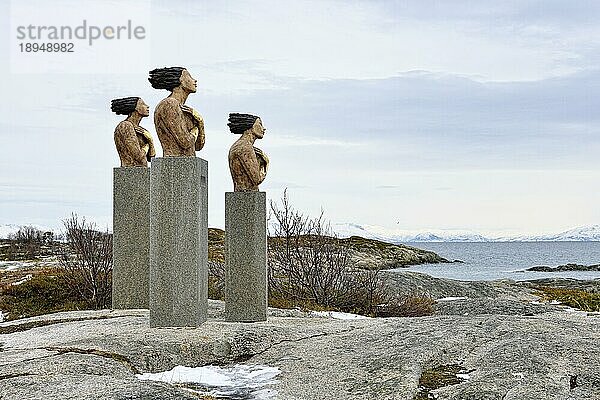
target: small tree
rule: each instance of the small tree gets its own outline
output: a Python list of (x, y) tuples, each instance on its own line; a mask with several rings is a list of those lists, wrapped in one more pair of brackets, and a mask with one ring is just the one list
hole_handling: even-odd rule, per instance
[(112, 276), (112, 233), (99, 231), (94, 223), (88, 222), (83, 218), (79, 219), (75, 213), (70, 218), (64, 221), (66, 239), (68, 252), (61, 255), (60, 262), (65, 271), (64, 278), (71, 289), (77, 296), (91, 307), (97, 309), (109, 307), (111, 302)]
[(44, 232), (32, 226), (21, 226), (16, 233), (9, 234), (8, 239), (11, 240), (11, 258), (14, 258), (14, 254), (20, 253), (26, 258), (31, 259), (35, 258), (40, 254), (42, 245), (44, 244)]

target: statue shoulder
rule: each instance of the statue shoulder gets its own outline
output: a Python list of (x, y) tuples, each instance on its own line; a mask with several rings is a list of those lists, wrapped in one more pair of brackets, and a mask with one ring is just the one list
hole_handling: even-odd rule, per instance
[(178, 101), (170, 97), (167, 97), (160, 101), (156, 107), (155, 112), (158, 112), (169, 109), (175, 109), (178, 107), (179, 103)]
[(135, 132), (134, 125), (129, 121), (125, 120), (123, 121), (122, 121), (116, 126), (115, 131), (115, 135), (118, 134), (125, 134), (131, 132)]
[(244, 141), (240, 139), (239, 139), (234, 142), (230, 148), (230, 154), (243, 152), (248, 150), (252, 148), (251, 144), (250, 146)]

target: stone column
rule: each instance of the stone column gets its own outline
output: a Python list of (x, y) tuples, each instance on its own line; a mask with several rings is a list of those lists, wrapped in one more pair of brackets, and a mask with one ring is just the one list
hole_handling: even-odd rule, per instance
[(150, 170), (146, 167), (119, 167), (113, 169), (113, 261), (112, 284), (112, 309), (133, 309), (148, 308), (149, 300), (149, 244), (150, 222)]
[(207, 268), (208, 246), (208, 161), (195, 157), (166, 157), (153, 159), (151, 169), (150, 199), (151, 207), (150, 230), (150, 327), (196, 327), (206, 321), (208, 300), (208, 279)]
[(225, 278), (225, 317), (227, 321), (238, 322), (252, 322), (263, 321), (267, 319), (268, 296), (267, 279), (266, 206), (266, 192), (226, 192), (225, 197), (225, 259), (226, 263)]

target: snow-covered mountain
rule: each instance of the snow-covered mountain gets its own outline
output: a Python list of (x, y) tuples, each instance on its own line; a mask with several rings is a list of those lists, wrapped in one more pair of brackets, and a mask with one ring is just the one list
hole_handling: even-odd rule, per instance
[(348, 237), (353, 235), (395, 243), (414, 242), (477, 242), (528, 241), (600, 241), (600, 225), (593, 225), (578, 227), (556, 234), (533, 236), (509, 236), (497, 237), (485, 236), (475, 232), (466, 230), (433, 230), (415, 231), (394, 229), (373, 225), (363, 225), (351, 223), (341, 223), (332, 225), (333, 230), (341, 237)]
[(374, 225), (363, 225), (347, 223), (345, 224), (335, 224), (331, 227), (341, 237), (348, 237), (353, 235), (395, 243), (408, 242), (482, 242), (491, 240), (477, 233), (466, 230), (430, 230), (416, 231), (395, 229), (391, 229)]
[(495, 239), (495, 241), (600, 241), (600, 225), (589, 225), (575, 228), (556, 234), (533, 236), (523, 236), (500, 238)]

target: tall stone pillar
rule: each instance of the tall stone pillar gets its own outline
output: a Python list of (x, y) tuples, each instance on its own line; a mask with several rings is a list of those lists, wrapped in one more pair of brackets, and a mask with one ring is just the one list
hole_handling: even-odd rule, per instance
[(112, 284), (112, 309), (133, 309), (148, 308), (149, 300), (149, 246), (150, 224), (150, 170), (146, 167), (119, 167), (113, 169), (113, 261)]
[(152, 162), (150, 184), (150, 201), (151, 207), (150, 230), (150, 327), (196, 327), (206, 321), (208, 300), (208, 276), (207, 269), (208, 247), (208, 162), (199, 157), (156, 157)]
[(225, 280), (225, 317), (227, 321), (238, 322), (252, 322), (263, 321), (267, 319), (268, 296), (267, 279), (266, 206), (266, 193), (254, 191), (225, 192), (225, 259), (226, 263)]

